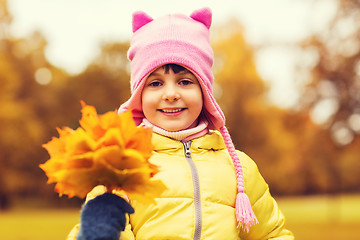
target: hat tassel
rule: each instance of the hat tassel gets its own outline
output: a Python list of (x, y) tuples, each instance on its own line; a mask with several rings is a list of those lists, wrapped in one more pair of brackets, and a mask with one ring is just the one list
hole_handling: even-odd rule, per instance
[(250, 227), (255, 224), (259, 222), (258, 221), (252, 209), (249, 198), (248, 197), (244, 192), (240, 192), (237, 194), (236, 201), (235, 209), (236, 213), (236, 218), (238, 223), (238, 227), (241, 224), (244, 229), (248, 232)]

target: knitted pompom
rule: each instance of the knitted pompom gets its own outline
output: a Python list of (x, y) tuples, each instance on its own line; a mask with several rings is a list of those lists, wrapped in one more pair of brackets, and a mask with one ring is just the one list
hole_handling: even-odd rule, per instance
[(197, 10), (193, 12), (190, 16), (193, 19), (204, 24), (208, 29), (210, 28), (212, 20), (212, 13), (210, 8), (203, 8), (198, 10)]
[(153, 18), (152, 18), (144, 12), (142, 11), (138, 11), (134, 13), (133, 12), (132, 27), (133, 32), (135, 32), (140, 28), (150, 22), (153, 21)]

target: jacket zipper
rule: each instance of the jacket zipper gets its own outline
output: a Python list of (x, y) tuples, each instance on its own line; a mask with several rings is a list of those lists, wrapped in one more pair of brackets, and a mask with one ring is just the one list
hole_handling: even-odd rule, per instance
[(201, 205), (200, 192), (200, 186), (197, 168), (196, 167), (192, 159), (191, 154), (190, 148), (192, 141), (187, 141), (189, 142), (183, 142), (185, 154), (185, 157), (189, 165), (191, 170), (193, 183), (194, 193), (194, 197), (195, 217), (195, 223), (194, 240), (200, 240), (201, 235), (202, 221)]

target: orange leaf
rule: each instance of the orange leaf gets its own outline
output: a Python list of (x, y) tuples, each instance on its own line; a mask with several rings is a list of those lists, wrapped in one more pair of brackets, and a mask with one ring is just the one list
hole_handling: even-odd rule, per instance
[(70, 197), (77, 196), (83, 199), (89, 191), (98, 185), (104, 185), (110, 190), (124, 191), (125, 193), (139, 200), (149, 200), (166, 189), (162, 182), (150, 180), (159, 171), (158, 167), (148, 161), (152, 153), (153, 148), (151, 142), (152, 133), (151, 130), (136, 126), (132, 117), (131, 110), (121, 114), (114, 112), (109, 112), (102, 115), (98, 115), (94, 107), (81, 102), (82, 106), (82, 117), (79, 124), (82, 126), (75, 130), (66, 127), (62, 129), (58, 129), (59, 135), (58, 139), (54, 137), (50, 142), (43, 145), (50, 155), (50, 159), (39, 167), (46, 173), (48, 179), (48, 183), (56, 183), (55, 190), (60, 196), (64, 194)]

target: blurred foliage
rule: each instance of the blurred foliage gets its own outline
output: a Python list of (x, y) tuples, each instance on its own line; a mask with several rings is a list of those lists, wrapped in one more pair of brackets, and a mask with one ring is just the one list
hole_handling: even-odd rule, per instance
[[(333, 168), (326, 166), (328, 159), (327, 153), (328, 149), (333, 147), (333, 142), (326, 137), (322, 139), (322, 130), (311, 121), (306, 113), (281, 109), (271, 104), (266, 95), (268, 88), (258, 74), (254, 61), (254, 50), (249, 47), (244, 39), (242, 29), (237, 22), (232, 22), (222, 29), (219, 37), (213, 45), (217, 61), (222, 67), (220, 71), (215, 65), (217, 82), (220, 86), (222, 94), (218, 98), (227, 117), (227, 125), (237, 148), (249, 154), (257, 163), (264, 177), (270, 185), (273, 193), (282, 194), (303, 194), (319, 192), (326, 192), (330, 190), (329, 184), (332, 180), (333, 172), (329, 171)], [(312, 143), (321, 140), (323, 142), (327, 140), (326, 148), (322, 149)]]
[(300, 96), (297, 108), (316, 122), (320, 128), (321, 134), (317, 135), (318, 140), (312, 142), (318, 147), (312, 151), (319, 165), (323, 171), (330, 173), (326, 179), (332, 179), (328, 187), (333, 191), (352, 191), (359, 190), (360, 153), (360, 0), (337, 0), (337, 12), (326, 28), (314, 34), (299, 44), (301, 50), (297, 70)]
[[(339, 12), (328, 31), (320, 33), (301, 43), (304, 54), (311, 53), (313, 64), (299, 65), (299, 76), (305, 77), (301, 90), (302, 96), (296, 109), (281, 109), (272, 105), (267, 98), (268, 87), (258, 73), (254, 59), (255, 50), (246, 43), (241, 25), (233, 20), (222, 26), (215, 27), (212, 42), (215, 54), (214, 72), (215, 76), (214, 93), (227, 118), (227, 126), (237, 148), (249, 154), (257, 163), (264, 177), (275, 194), (305, 194), (359, 191), (360, 174), (360, 153), (359, 118), (360, 46), (359, 7), (358, 1), (339, 1)], [(34, 197), (45, 198), (59, 204), (59, 199), (53, 191), (53, 186), (47, 185), (45, 174), (37, 167), (48, 159), (48, 155), (41, 145), (57, 135), (56, 127), (68, 126), (76, 129), (80, 115), (80, 100), (95, 106), (100, 113), (115, 109), (130, 96), (129, 77), (129, 63), (126, 56), (129, 42), (106, 43), (101, 47), (101, 52), (81, 74), (71, 75), (49, 63), (44, 54), (48, 42), (39, 31), (21, 39), (12, 38), (9, 28), (12, 19), (8, 12), (5, 0), (0, 1), (0, 183), (0, 208), (6, 208), (13, 198)], [(313, 122), (314, 107), (328, 97), (337, 107), (324, 123)], [(354, 30), (345, 37), (336, 33), (351, 18), (355, 19), (352, 23)], [(345, 127), (351, 134), (351, 141), (340, 141), (342, 134), (346, 137)], [(345, 51), (348, 40), (351, 47)], [(66, 199), (60, 203), (72, 202)]]
[[(300, 44), (302, 56), (298, 65), (299, 79), (297, 80), (303, 84), (301, 91), (302, 95), (299, 102), (299, 106), (304, 110), (312, 114), (320, 125), (329, 130), (329, 133), (335, 142), (340, 145), (346, 145), (357, 139), (360, 133), (360, 2), (357, 0), (337, 0), (338, 10), (328, 27), (322, 31), (314, 34)], [(319, 113), (322, 113), (322, 118), (318, 118)]]

